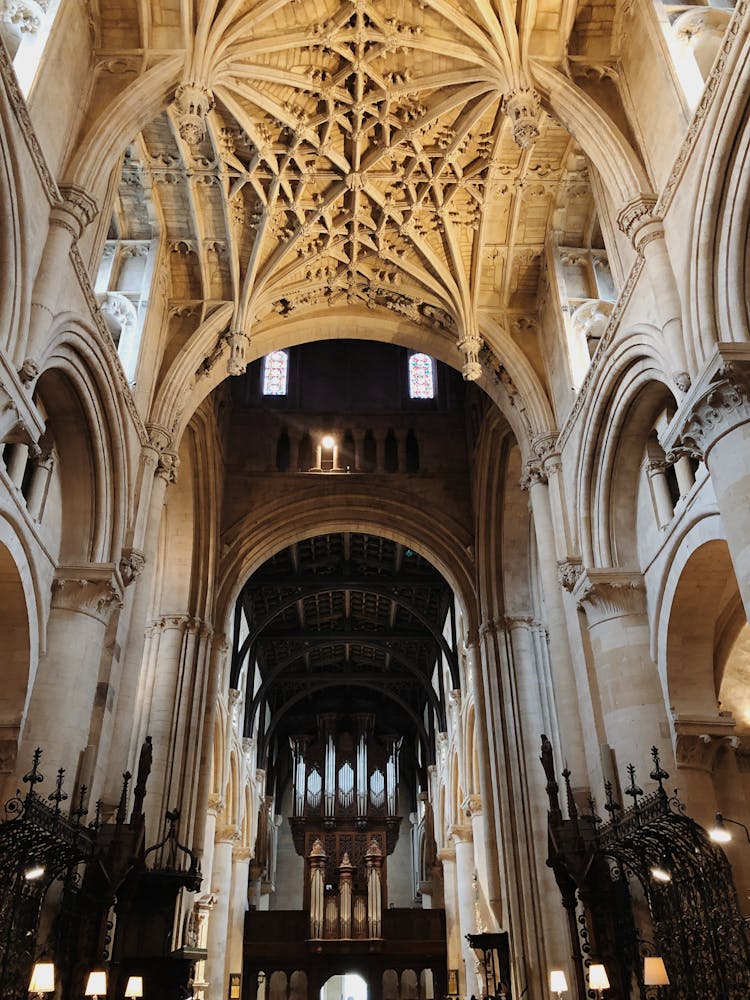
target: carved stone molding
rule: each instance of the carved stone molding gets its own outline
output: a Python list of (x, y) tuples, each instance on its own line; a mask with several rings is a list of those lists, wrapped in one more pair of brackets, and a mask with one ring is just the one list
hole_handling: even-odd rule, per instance
[(122, 550), (122, 556), (119, 563), (119, 567), (120, 573), (124, 586), (127, 587), (139, 577), (143, 571), (146, 561), (144, 553), (132, 548), (127, 548)]
[(234, 376), (243, 374), (247, 367), (246, 352), (249, 345), (249, 339), (246, 334), (236, 331), (228, 334), (227, 339), (230, 348), (227, 363), (227, 371), (230, 376)]
[(236, 825), (231, 823), (217, 826), (214, 839), (216, 843), (229, 843), (233, 844), (240, 840), (240, 831)]
[(538, 119), (541, 108), (541, 103), (539, 95), (531, 86), (520, 86), (506, 94), (502, 103), (502, 109), (508, 117), (512, 126), (513, 139), (520, 148), (527, 149), (531, 147), (539, 135)]
[(526, 462), (525, 470), (519, 482), (520, 487), (524, 492), (528, 491), (534, 486), (542, 484), (547, 484), (548, 478), (541, 459), (531, 459)]
[(636, 250), (640, 252), (644, 244), (642, 240), (648, 235), (656, 232), (658, 227), (663, 237), (663, 227), (661, 221), (653, 216), (656, 203), (656, 196), (650, 193), (641, 193), (623, 206), (617, 217), (618, 228), (624, 233), (631, 242)]
[(677, 413), (666, 430), (658, 436), (666, 454), (688, 453), (705, 461), (714, 445), (725, 435), (741, 425), (750, 422), (750, 353), (745, 343), (720, 343), (683, 400)]
[(225, 800), (218, 795), (213, 793), (208, 796), (207, 811), (216, 816), (225, 810)]
[(75, 185), (68, 185), (60, 188), (62, 199), (53, 206), (50, 215), (50, 225), (60, 226), (70, 233), (74, 241), (78, 240), (86, 227), (92, 222), (98, 212), (97, 202), (86, 191)]
[(175, 94), (175, 104), (179, 133), (182, 139), (190, 145), (196, 145), (204, 140), (206, 133), (206, 117), (214, 105), (213, 95), (206, 85), (195, 81), (181, 83), (177, 88)]
[(572, 558), (558, 562), (558, 575), (562, 588), (571, 594), (584, 570), (581, 559)]
[(676, 737), (675, 756), (677, 767), (696, 770), (712, 773), (721, 754), (726, 751), (736, 749), (739, 741), (735, 736), (715, 736), (708, 733), (699, 734), (678, 732)]
[(595, 626), (610, 619), (633, 615), (645, 614), (646, 610), (644, 581), (641, 574), (619, 569), (589, 569), (582, 572), (573, 588), (573, 593), (579, 609), (585, 611), (589, 627)]
[(452, 824), (449, 828), (448, 833), (454, 844), (463, 843), (469, 843), (473, 842), (473, 830), (470, 825), (462, 824)]
[(745, 374), (728, 365), (721, 373), (724, 377), (717, 380), (693, 406), (691, 414), (684, 423), (681, 435), (681, 444), (697, 457), (705, 459), (712, 446), (725, 434), (750, 420), (750, 394)]
[(112, 612), (122, 607), (121, 593), (114, 581), (113, 566), (99, 567), (88, 565), (60, 567), (52, 584), (52, 607), (88, 615), (103, 623), (107, 622)]
[(250, 861), (254, 856), (254, 852), (252, 848), (248, 847), (234, 847), (232, 853), (232, 860), (237, 862)]
[(482, 800), (481, 795), (476, 794), (466, 796), (461, 805), (462, 810), (468, 818), (482, 813)]

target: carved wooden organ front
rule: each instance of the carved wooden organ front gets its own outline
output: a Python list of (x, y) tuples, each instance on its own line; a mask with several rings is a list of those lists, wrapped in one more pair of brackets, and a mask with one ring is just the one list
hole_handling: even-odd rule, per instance
[(317, 736), (297, 736), (290, 739), (293, 762), (293, 814), (290, 820), (296, 851), (305, 858), (304, 906), (310, 913), (310, 938), (330, 940), (380, 938), (382, 910), (387, 906), (386, 859), (396, 845), (399, 830), (398, 801), (400, 737), (375, 735), (373, 714), (344, 715), (331, 713), (319, 716)]

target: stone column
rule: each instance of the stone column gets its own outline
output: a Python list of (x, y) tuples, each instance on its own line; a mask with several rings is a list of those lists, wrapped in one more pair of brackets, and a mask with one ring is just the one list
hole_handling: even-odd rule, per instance
[(112, 564), (60, 566), (52, 583), (52, 602), (47, 626), (46, 653), (40, 659), (30, 700), (20, 748), (18, 766), (22, 768), (29, 764), (35, 746), (43, 748), (42, 769), (51, 785), (58, 767), (66, 768), (66, 787), (71, 796), (81, 754), (89, 744), (89, 733), (98, 687), (106, 631), (111, 614), (122, 606), (121, 591)]
[[(548, 485), (548, 475), (558, 475), (560, 467), (560, 457), (548, 439), (539, 446), (544, 458), (527, 464), (527, 474), (522, 484), (529, 489), (539, 561), (539, 573), (543, 593), (545, 617), (549, 635), (550, 655), (555, 708), (554, 731), (549, 737), (568, 764), (576, 782), (584, 783), (587, 770), (579, 705), (579, 694), (570, 646), (558, 570), (557, 552)], [(564, 720), (564, 730), (560, 724), (560, 719)]]
[(475, 868), (474, 847), (471, 826), (453, 826), (450, 832), (455, 848), (455, 866), (462, 953), (465, 969), (465, 988), (467, 997), (479, 995), (479, 985), (476, 973), (476, 956), (465, 936), (476, 931), (473, 889), (473, 880)]
[(35, 521), (40, 521), (43, 515), (50, 481), (54, 467), (54, 454), (50, 448), (41, 452), (35, 462), (29, 489), (28, 502), (28, 509), (31, 516)]
[(243, 948), (245, 915), (248, 909), (249, 869), (253, 852), (250, 848), (236, 846), (233, 851), (232, 858), (232, 880), (229, 923), (229, 946), (228, 950), (229, 958), (228, 972), (242, 974), (243, 968)]
[(705, 462), (710, 474), (732, 562), (748, 620), (750, 620), (750, 476), (750, 352), (745, 344), (720, 345), (681, 406), (661, 442), (667, 452), (684, 449)]
[(404, 474), (407, 470), (407, 447), (408, 429), (397, 429), (395, 433), (397, 445), (397, 471)]
[(666, 771), (672, 771), (674, 760), (663, 693), (656, 666), (650, 656), (650, 634), (644, 582), (640, 574), (614, 568), (588, 570), (581, 574), (573, 593), (580, 609), (585, 611), (591, 643), (607, 742), (616, 752), (618, 776), (623, 779), (626, 765), (632, 761), (640, 771), (648, 766), (651, 745), (658, 745)]
[(139, 498), (130, 553), (141, 561), (142, 570), (137, 579), (132, 601), (114, 717), (114, 726), (110, 756), (112, 763), (104, 794), (108, 801), (116, 800), (123, 761), (128, 760), (133, 771), (141, 745), (148, 733), (147, 720), (137, 717), (137, 706), (143, 703), (143, 693), (139, 696), (139, 688), (143, 682), (147, 622), (153, 615), (152, 604), (159, 534), (168, 484), (175, 483), (178, 460), (174, 453), (167, 450), (170, 440), (166, 431), (153, 425), (149, 427), (150, 444), (143, 447)]
[(659, 527), (664, 528), (670, 523), (674, 515), (674, 507), (667, 480), (666, 474), (667, 462), (656, 459), (650, 459), (645, 467), (650, 484), (656, 510)]
[(224, 1000), (227, 990), (228, 977), (227, 962), (228, 957), (229, 919), (232, 879), (232, 858), (234, 848), (239, 838), (239, 833), (236, 827), (231, 824), (217, 828), (213, 857), (211, 892), (215, 897), (215, 905), (209, 917), (206, 969), (209, 985), (208, 1000)]
[(497, 799), (492, 777), (489, 742), (489, 730), (481, 672), (481, 663), (478, 646), (478, 634), (470, 635), (466, 645), (467, 663), (470, 676), (470, 686), (474, 693), (475, 727), (480, 788), (479, 802), (489, 803), (488, 808), (479, 808), (476, 814), (472, 813), (472, 824), (481, 824), (483, 841), (486, 846), (485, 855), (485, 873), (489, 905), (499, 926), (502, 922), (502, 903), (498, 849), (498, 837), (495, 804)]
[(26, 356), (23, 368), (25, 378), (32, 380), (38, 372), (38, 362), (46, 345), (46, 339), (55, 315), (59, 296), (64, 281), (70, 278), (71, 271), (69, 257), (71, 249), (81, 236), (86, 226), (94, 219), (98, 210), (95, 200), (82, 189), (73, 185), (61, 188), (62, 200), (53, 207), (50, 214), (48, 235), (33, 287)]
[(457, 893), (456, 862), (456, 848), (452, 845), (438, 850), (438, 860), (442, 863), (447, 936), (446, 946), (447, 954), (447, 967), (458, 969), (459, 977), (459, 988), (463, 986), (462, 994), (466, 997), (470, 995), (465, 989), (466, 977), (464, 972), (462, 927), (460, 922)]
[(690, 385), (682, 322), (682, 306), (676, 281), (665, 238), (663, 221), (652, 213), (656, 203), (656, 196), (652, 194), (640, 194), (624, 205), (617, 218), (619, 228), (630, 240), (635, 250), (645, 261), (647, 274), (655, 300), (667, 354), (671, 364), (670, 374), (675, 385), (681, 392), (686, 392)]

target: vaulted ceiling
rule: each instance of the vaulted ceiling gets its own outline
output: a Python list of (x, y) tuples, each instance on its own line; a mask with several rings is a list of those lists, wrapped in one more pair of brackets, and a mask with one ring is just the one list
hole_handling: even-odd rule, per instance
[(479, 316), (484, 309), (510, 326), (534, 315), (545, 239), (551, 227), (571, 246), (589, 243), (597, 222), (585, 158), (566, 130), (545, 111), (531, 82), (530, 60), (567, 65), (577, 52), (587, 45), (604, 60), (610, 55), (614, 6), (559, 0), (515, 4), (498, 0), (230, 0), (170, 8), (164, 3), (134, 7), (135, 21), (100, 19), (98, 41), (102, 53), (123, 55), (137, 44), (144, 60), (184, 47), (187, 67), (174, 101), (129, 145), (124, 162), (117, 215), (120, 236), (144, 239), (158, 224), (170, 247), (169, 296), (173, 303), (232, 303), (231, 333), (247, 338), (262, 321), (330, 303), (391, 310), (462, 344), (466, 377), (478, 378)]

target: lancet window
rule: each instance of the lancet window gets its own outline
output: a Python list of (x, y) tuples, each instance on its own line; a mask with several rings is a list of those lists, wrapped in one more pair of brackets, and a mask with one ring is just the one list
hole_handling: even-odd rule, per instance
[(434, 359), (423, 353), (415, 353), (409, 356), (409, 391), (411, 399), (435, 399)]
[(283, 350), (276, 350), (264, 358), (263, 371), (262, 392), (264, 396), (285, 396), (288, 391), (288, 381), (289, 359), (288, 352)]

